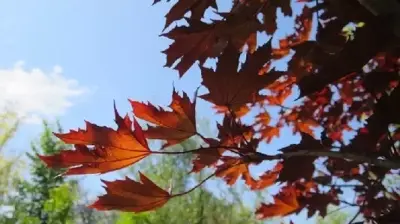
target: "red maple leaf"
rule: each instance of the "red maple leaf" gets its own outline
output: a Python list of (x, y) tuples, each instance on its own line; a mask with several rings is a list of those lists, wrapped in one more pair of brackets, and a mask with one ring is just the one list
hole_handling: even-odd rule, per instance
[(220, 159), (224, 162), (221, 165), (217, 166), (216, 172), (215, 172), (217, 177), (221, 177), (225, 180), (228, 185), (232, 185), (239, 179), (240, 175), (247, 185), (252, 186), (254, 185), (255, 181), (254, 179), (249, 172), (249, 163), (244, 162), (241, 158), (233, 157), (229, 156), (225, 156)]
[(187, 95), (184, 93), (182, 98), (174, 89), (172, 96), (172, 101), (169, 106), (173, 111), (166, 111), (161, 108), (157, 108), (151, 104), (145, 104), (135, 101), (130, 101), (133, 108), (133, 112), (135, 116), (146, 121), (156, 125), (155, 127), (149, 126), (145, 133), (146, 138), (153, 139), (162, 139), (167, 141), (163, 148), (179, 143), (196, 134), (196, 125), (195, 112), (196, 100), (192, 103)]
[[(118, 126), (116, 131), (107, 127), (102, 127), (86, 122), (86, 130), (80, 130), (76, 131), (72, 130), (68, 133), (64, 134), (54, 134), (64, 142), (68, 144), (75, 144), (75, 150), (64, 150), (55, 155), (47, 156), (39, 156), (41, 160), (45, 162), (49, 167), (58, 168), (68, 168), (66, 175), (104, 173), (120, 169), (135, 163), (147, 156), (151, 153), (141, 128), (135, 119), (133, 123), (134, 131), (131, 130), (132, 123), (128, 116), (123, 119), (118, 113), (114, 104), (115, 120)], [(87, 145), (96, 145), (90, 150)]]
[(256, 212), (257, 218), (261, 219), (270, 218), (277, 216), (285, 216), (295, 212), (299, 209), (300, 206), (298, 201), (297, 200), (296, 192), (294, 188), (292, 187), (287, 187), (282, 189), (280, 193), (274, 197), (274, 203), (272, 204), (266, 204), (262, 203), (260, 207), (258, 208)]
[(208, 68), (202, 68), (203, 85), (208, 88), (209, 93), (201, 96), (200, 97), (216, 105), (229, 108), (234, 111), (239, 110), (240, 108), (248, 103), (254, 103), (263, 99), (258, 92), (272, 83), (283, 74), (279, 72), (270, 72), (264, 75), (258, 75), (259, 71), (265, 63), (265, 58), (261, 58), (262, 55), (268, 54), (271, 49), (268, 43), (261, 47), (253, 54), (249, 56), (239, 72), (237, 72), (238, 61), (240, 53), (236, 48), (231, 45), (229, 45), (219, 59), (216, 72)]
[(100, 196), (96, 202), (89, 206), (90, 208), (94, 208), (98, 210), (119, 210), (129, 212), (141, 212), (153, 210), (164, 205), (172, 196), (166, 191), (160, 188), (144, 175), (139, 172), (140, 178), (141, 183), (133, 180), (127, 177), (125, 180), (118, 180), (111, 182), (103, 180), (102, 182), (106, 184), (106, 195)]
[(191, 19), (200, 20), (203, 16), (203, 15), (207, 8), (212, 7), (216, 9), (217, 8), (216, 1), (217, 0), (181, 0), (176, 3), (170, 10), (166, 15), (166, 21), (165, 28), (167, 28), (172, 22), (183, 18), (185, 14), (189, 11), (191, 12)]
[(266, 171), (262, 176), (260, 176), (259, 180), (255, 181), (250, 187), (252, 190), (261, 190), (267, 187), (271, 186), (276, 183), (279, 173), (283, 167), (284, 166), (280, 163), (279, 163), (271, 170)]

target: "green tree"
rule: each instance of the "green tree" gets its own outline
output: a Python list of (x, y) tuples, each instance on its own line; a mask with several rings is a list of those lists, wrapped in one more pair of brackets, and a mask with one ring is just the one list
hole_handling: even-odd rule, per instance
[[(0, 223), (4, 215), (8, 216), (10, 212), (7, 211), (10, 206), (8, 200), (8, 196), (15, 188), (17, 184), (21, 177), (20, 173), (23, 164), (19, 158), (7, 158), (3, 153), (4, 146), (10, 141), (16, 132), (19, 126), (19, 120), (16, 114), (10, 111), (6, 111), (0, 115), (0, 207), (3, 211), (3, 213), (0, 217)], [(12, 173), (14, 175), (9, 175)]]
[(0, 152), (6, 144), (13, 136), (17, 130), (19, 126), (20, 121), (18, 118), (16, 113), (9, 111), (3, 112), (5, 113), (0, 114)]
[[(124, 224), (147, 223), (151, 224), (166, 223), (182, 224), (191, 223), (201, 224), (224, 223), (240, 224), (243, 223), (259, 223), (254, 217), (252, 212), (243, 205), (240, 200), (230, 201), (218, 198), (211, 192), (204, 187), (200, 187), (190, 193), (182, 197), (178, 197), (171, 201), (165, 206), (153, 212), (142, 213), (138, 214), (128, 213), (122, 213), (116, 224)], [(205, 178), (210, 173), (206, 170), (201, 171), (195, 178), (188, 178), (187, 174), (191, 169), (192, 156), (187, 154), (166, 157), (159, 157), (154, 160), (145, 160), (139, 167), (140, 170), (161, 186), (170, 187), (173, 192), (181, 192), (195, 185)], [(198, 146), (198, 142), (194, 139), (190, 139), (177, 146), (174, 146), (172, 150), (180, 151)], [(234, 198), (238, 196), (237, 192), (231, 189), (225, 193), (224, 198)], [(218, 190), (222, 193), (222, 189)]]
[[(41, 135), (39, 143), (32, 143), (31, 146), (33, 153), (27, 153), (30, 163), (29, 167), (31, 176), (30, 180), (20, 180), (17, 187), (18, 194), (11, 199), (14, 207), (14, 213), (12, 217), (8, 219), (6, 223), (15, 223), (18, 221), (22, 223), (43, 224), (59, 224), (74, 223), (74, 218), (73, 209), (74, 203), (77, 198), (77, 181), (66, 181), (63, 176), (59, 175), (60, 171), (46, 168), (44, 164), (37, 155), (40, 153), (46, 155), (53, 154), (66, 147), (65, 145), (55, 138), (50, 127), (47, 122), (44, 122), (44, 129)], [(59, 123), (57, 123), (58, 131), (62, 131)]]
[(119, 219), (119, 212), (115, 211), (98, 211), (94, 209), (93, 209), (86, 206), (92, 202), (88, 198), (88, 193), (87, 191), (83, 191), (83, 189), (78, 189), (79, 200), (76, 204), (74, 208), (75, 212), (75, 222), (81, 224), (108, 224), (112, 223), (112, 224), (116, 223), (116, 220)]

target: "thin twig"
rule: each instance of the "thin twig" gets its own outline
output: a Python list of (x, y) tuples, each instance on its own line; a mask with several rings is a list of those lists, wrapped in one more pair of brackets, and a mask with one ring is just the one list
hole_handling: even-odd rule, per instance
[(215, 173), (212, 174), (208, 176), (208, 177), (204, 179), (193, 187), (187, 191), (180, 193), (172, 195), (171, 194), (171, 198), (173, 197), (182, 196), (189, 193), (193, 191), (197, 188), (201, 186), (203, 184), (208, 180), (215, 176), (217, 174)]
[(361, 212), (361, 207), (358, 211), (349, 222), (348, 224), (352, 224)]

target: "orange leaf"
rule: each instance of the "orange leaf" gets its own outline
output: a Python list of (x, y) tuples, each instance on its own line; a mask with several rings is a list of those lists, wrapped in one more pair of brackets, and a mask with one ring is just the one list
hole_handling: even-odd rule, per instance
[(300, 132), (306, 133), (312, 136), (314, 136), (314, 133), (312, 129), (310, 128), (315, 128), (320, 126), (319, 123), (312, 119), (306, 119), (302, 120), (299, 120), (295, 122), (294, 121), (293, 133)]
[(292, 187), (288, 187), (283, 189), (279, 194), (274, 197), (274, 204), (266, 204), (262, 203), (260, 207), (256, 210), (257, 218), (262, 219), (269, 218), (277, 216), (285, 216), (290, 214), (294, 212), (299, 209), (299, 202), (298, 204), (296, 193), (294, 188)]
[(284, 166), (280, 163), (278, 163), (273, 169), (266, 172), (261, 176), (259, 180), (255, 181), (253, 185), (249, 187), (252, 189), (250, 190), (261, 190), (272, 185), (276, 183), (279, 173), (283, 167)]
[[(39, 156), (41, 160), (45, 162), (49, 167), (58, 168), (68, 168), (66, 175), (104, 173), (120, 169), (135, 163), (147, 156), (151, 153), (141, 128), (135, 119), (134, 122), (134, 132), (131, 128), (132, 123), (127, 115), (124, 119), (118, 114), (114, 103), (115, 118), (118, 128), (116, 131), (107, 127), (101, 127), (86, 121), (86, 130), (79, 129), (78, 131), (71, 130), (68, 134), (54, 134), (64, 142), (68, 144), (75, 144), (75, 150), (64, 150), (57, 154), (49, 156)], [(93, 149), (89, 149), (86, 145), (95, 145)]]
[(150, 103), (148, 105), (135, 101), (130, 101), (133, 108), (133, 112), (135, 116), (158, 126), (155, 127), (149, 127), (145, 132), (146, 138), (153, 139), (164, 139), (168, 142), (162, 148), (179, 143), (196, 134), (197, 133), (196, 129), (195, 110), (196, 100), (191, 104), (189, 97), (184, 93), (182, 98), (174, 89), (172, 97), (172, 101), (169, 106), (173, 111), (166, 111), (161, 108), (157, 108)]
[(232, 115), (225, 115), (222, 124), (217, 124), (217, 127), (219, 131), (218, 136), (218, 137), (221, 141), (220, 145), (229, 146), (236, 146), (241, 143), (248, 141), (251, 139), (254, 133), (254, 129), (250, 126), (245, 125), (238, 122), (235, 119)]
[(292, 94), (292, 89), (289, 87), (280, 91), (276, 94), (273, 96), (267, 96), (265, 97), (269, 104), (272, 105), (276, 105), (280, 106), (283, 105), (284, 101)]
[(248, 50), (250, 53), (254, 53), (255, 49), (256, 51), (257, 43), (257, 35), (256, 33), (252, 33), (246, 41), (246, 45), (248, 46)]
[(139, 172), (140, 178), (141, 183), (133, 180), (127, 177), (125, 180), (118, 180), (111, 182), (103, 180), (102, 181), (106, 186), (106, 195), (100, 196), (96, 202), (89, 206), (90, 208), (94, 208), (98, 210), (119, 210), (129, 212), (141, 212), (153, 210), (162, 206), (171, 198), (171, 195), (166, 191), (160, 188), (144, 175)]
[(265, 126), (260, 130), (263, 139), (268, 143), (270, 143), (272, 141), (273, 137), (279, 137), (280, 135), (280, 129), (279, 127)]
[(340, 90), (340, 95), (343, 100), (345, 104), (351, 105), (353, 103), (353, 99), (355, 92), (354, 87), (351, 82), (345, 81), (347, 82), (343, 82), (342, 87)]
[(311, 35), (313, 19), (313, 11), (309, 8), (306, 6), (304, 7), (303, 8), (302, 13), (298, 16), (296, 17), (295, 21), (298, 25), (296, 28), (297, 35), (294, 35), (288, 38), (292, 41), (292, 46), (297, 45), (304, 42), (309, 40)]
[(270, 125), (269, 124), (271, 120), (271, 117), (268, 112), (263, 112), (256, 115), (256, 124)]
[(298, 16), (296, 17), (295, 21), (297, 25), (296, 29), (296, 33), (287, 37), (287, 38), (279, 40), (279, 48), (277, 49), (273, 49), (273, 55), (274, 59), (280, 59), (288, 55), (289, 55), (291, 48), (304, 42), (309, 40), (310, 38), (311, 33), (312, 29), (312, 17), (313, 13), (311, 9), (307, 7), (304, 7), (302, 13)]
[(216, 171), (216, 175), (217, 177), (221, 177), (226, 181), (228, 185), (233, 185), (237, 180), (241, 175), (244, 181), (245, 179), (245, 183), (250, 186), (254, 185), (255, 180), (253, 178), (250, 174), (249, 172), (248, 163), (244, 163), (241, 158), (226, 156), (221, 158), (221, 159), (224, 163), (218, 166)]
[(226, 149), (224, 148), (217, 148), (220, 143), (218, 140), (209, 138), (206, 140), (210, 143), (210, 147), (214, 147), (216, 148), (202, 149), (197, 151), (195, 159), (193, 161), (193, 167), (191, 172), (198, 172), (204, 168), (208, 166), (208, 167), (215, 166), (218, 161), (219, 160)]
[(288, 39), (283, 39), (279, 40), (279, 48), (277, 49), (273, 49), (272, 52), (273, 58), (277, 60), (280, 59), (281, 59), (286, 56), (289, 55), (291, 47)]
[(235, 110), (231, 111), (229, 107), (223, 106), (214, 105), (213, 108), (214, 110), (215, 108), (217, 115), (218, 113), (222, 114), (226, 114), (231, 112), (234, 113), (237, 118), (241, 117), (245, 115), (250, 111), (250, 107), (246, 105), (245, 105), (241, 107), (233, 108)]

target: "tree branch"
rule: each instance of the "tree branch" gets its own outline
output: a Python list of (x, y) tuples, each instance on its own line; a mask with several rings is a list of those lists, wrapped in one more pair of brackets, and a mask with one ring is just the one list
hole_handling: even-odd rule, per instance
[(400, 169), (400, 163), (388, 160), (384, 160), (376, 158), (371, 158), (366, 156), (349, 153), (331, 151), (311, 150), (298, 150), (300, 151), (288, 152), (272, 156), (266, 154), (260, 153), (256, 153), (262, 158), (259, 158), (263, 160), (282, 159), (286, 159), (291, 157), (302, 156), (308, 156), (327, 157), (344, 159), (348, 159), (356, 162), (365, 163), (369, 163), (369, 164), (390, 169)]

